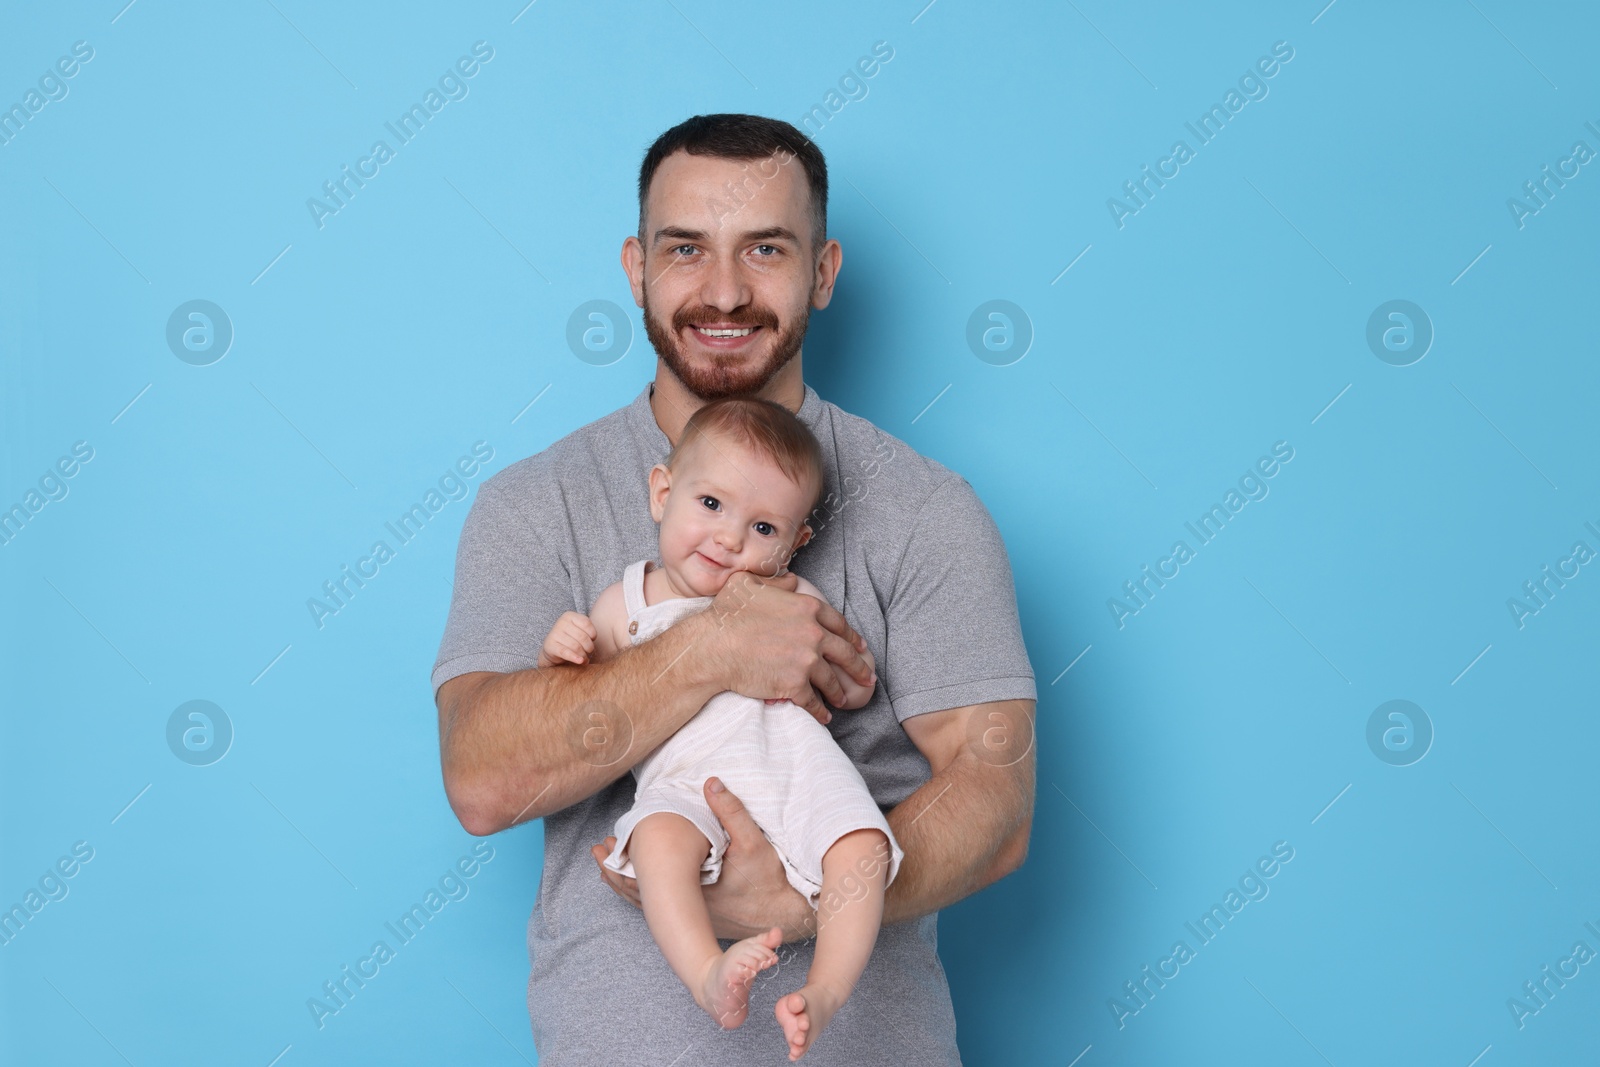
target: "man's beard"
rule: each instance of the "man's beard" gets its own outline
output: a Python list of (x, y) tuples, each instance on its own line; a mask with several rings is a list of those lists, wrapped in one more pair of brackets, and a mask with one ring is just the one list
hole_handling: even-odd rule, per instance
[[(728, 397), (753, 395), (762, 390), (783, 367), (800, 352), (809, 319), (809, 305), (804, 306), (789, 327), (780, 331), (777, 316), (767, 309), (751, 305), (726, 313), (707, 306), (685, 308), (676, 313), (670, 331), (661, 325), (652, 314), (647, 291), (642, 309), (647, 336), (655, 351), (685, 388), (702, 400), (708, 402)], [(680, 329), (704, 322), (730, 323), (736, 326), (758, 326), (765, 332), (777, 331), (768, 356), (751, 365), (749, 355), (727, 356), (709, 354), (710, 364), (690, 363), (679, 346)]]

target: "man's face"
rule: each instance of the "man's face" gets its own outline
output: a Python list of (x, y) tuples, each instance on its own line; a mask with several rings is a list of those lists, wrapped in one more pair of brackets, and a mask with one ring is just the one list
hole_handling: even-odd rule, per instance
[(652, 345), (676, 378), (704, 401), (759, 392), (801, 349), (810, 309), (827, 305), (837, 264), (837, 242), (827, 242), (823, 264), (812, 247), (809, 189), (801, 163), (787, 152), (761, 160), (732, 160), (675, 153), (656, 170), (647, 198), (644, 239), (632, 255), (625, 244), (624, 256)]

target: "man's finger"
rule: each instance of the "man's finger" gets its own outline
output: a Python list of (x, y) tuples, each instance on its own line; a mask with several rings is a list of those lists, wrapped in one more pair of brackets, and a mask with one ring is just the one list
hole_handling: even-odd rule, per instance
[[(856, 646), (853, 638), (848, 640), (828, 633), (823, 639), (820, 651), (825, 658), (835, 664), (859, 684), (865, 687), (872, 685), (874, 670)], [(824, 694), (837, 705), (839, 701), (831, 694)], [(826, 673), (831, 677), (833, 673), (831, 670)], [(842, 698), (842, 686), (840, 692)]]
[(843, 686), (835, 672), (825, 659), (815, 664), (811, 670), (809, 680), (813, 689), (833, 707), (841, 707), (846, 699), (846, 694)]
[(803, 708), (820, 723), (825, 725), (831, 721), (832, 714), (813, 688), (807, 686), (805, 694), (798, 698), (794, 699), (794, 703)]
[(704, 782), (703, 790), (710, 808), (730, 837), (730, 847), (737, 845), (747, 847), (762, 836), (762, 832), (742, 802), (730, 791), (726, 789), (720, 779), (713, 777)]
[(856, 642), (859, 636), (853, 629), (843, 615), (824, 601), (819, 601), (816, 618), (820, 624), (837, 635), (846, 643), (853, 646)]

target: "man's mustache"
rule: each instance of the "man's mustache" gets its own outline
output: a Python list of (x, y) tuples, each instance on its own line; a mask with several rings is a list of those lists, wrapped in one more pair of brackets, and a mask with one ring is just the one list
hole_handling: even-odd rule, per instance
[(702, 307), (678, 312), (673, 319), (674, 330), (701, 324), (711, 324), (778, 328), (780, 324), (777, 316), (767, 309), (756, 307), (747, 307), (728, 312), (723, 312), (711, 307)]

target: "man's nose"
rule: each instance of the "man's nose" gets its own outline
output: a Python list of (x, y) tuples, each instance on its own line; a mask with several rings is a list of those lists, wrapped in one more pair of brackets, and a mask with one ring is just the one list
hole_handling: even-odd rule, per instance
[(724, 312), (730, 312), (751, 302), (752, 294), (747, 281), (745, 269), (738, 256), (719, 257), (709, 273), (701, 297), (706, 304)]

